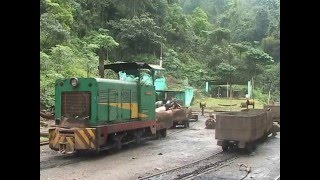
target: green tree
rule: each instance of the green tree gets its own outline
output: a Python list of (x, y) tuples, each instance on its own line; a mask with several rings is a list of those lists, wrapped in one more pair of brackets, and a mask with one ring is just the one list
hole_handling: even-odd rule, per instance
[[(280, 0), (203, 0), (199, 1), (189, 0), (136, 0), (124, 1), (120, 3), (116, 0), (40, 0), (40, 66), (41, 102), (45, 105), (52, 104), (54, 99), (54, 82), (59, 78), (75, 76), (80, 77), (101, 77), (101, 69), (97, 72), (97, 66), (103, 67), (104, 63), (118, 61), (141, 61), (151, 63), (158, 63), (162, 51), (163, 65), (166, 69), (167, 74), (175, 78), (178, 83), (187, 79), (191, 86), (198, 88), (203, 88), (205, 79), (229, 78), (221, 74), (228, 74), (229, 67), (233, 78), (243, 82), (255, 77), (255, 86), (260, 89), (262, 93), (268, 93), (267, 77), (274, 82), (271, 89), (276, 89), (274, 95), (280, 97), (279, 81), (274, 79), (279, 71), (270, 59), (274, 59), (276, 63), (280, 62)], [(104, 71), (109, 78), (114, 77)]]
[(207, 14), (200, 8), (198, 6), (193, 12), (191, 18), (192, 16), (192, 21), (191, 19), (192, 24), (195, 34), (202, 37), (206, 35), (206, 31), (210, 31), (212, 28), (211, 24), (209, 23)]
[(230, 39), (230, 32), (231, 34), (230, 30), (223, 28), (219, 28), (215, 29), (215, 30), (208, 33), (208, 38), (211, 45), (216, 44), (221, 44), (223, 39), (224, 40), (229, 41)]
[(108, 30), (100, 28), (98, 31), (93, 31), (87, 39), (87, 41), (89, 41), (88, 47), (98, 54), (99, 58), (99, 74), (101, 78), (104, 78), (104, 61), (106, 56), (108, 61), (108, 52), (113, 48), (119, 45), (112, 37), (108, 35)]
[(255, 26), (253, 30), (253, 34), (252, 39), (254, 41), (259, 41), (263, 38), (267, 36), (267, 34), (269, 26), (270, 19), (269, 18), (268, 11), (266, 9), (262, 8), (258, 8), (257, 13), (255, 19)]
[(55, 46), (66, 42), (70, 39), (70, 35), (69, 31), (62, 26), (59, 22), (59, 21), (54, 18), (51, 14), (45, 13), (40, 17), (40, 50), (48, 52), (50, 48), (51, 48)]
[(258, 49), (252, 48), (249, 49), (249, 50), (244, 53), (245, 59), (245, 60), (247, 67), (246, 71), (249, 76), (248, 75), (248, 79), (260, 74), (263, 73), (263, 65), (270, 64), (272, 61), (273, 63), (273, 58), (266, 53)]
[(262, 89), (263, 93), (268, 94), (270, 90), (271, 98), (272, 100), (276, 101), (280, 101), (280, 63), (276, 63), (276, 64), (266, 66), (264, 72), (264, 73), (259, 75), (256, 80), (257, 84)]
[(275, 38), (271, 36), (272, 37), (268, 36), (270, 37), (263, 38), (262, 41), (262, 47), (263, 51), (267, 53), (271, 56), (272, 56), (274, 60), (278, 62), (280, 59), (280, 40)]
[(218, 78), (219, 76), (220, 80), (227, 81), (230, 83), (235, 77), (234, 78), (234, 74), (236, 70), (236, 68), (235, 67), (229, 64), (225, 63), (220, 63), (217, 68), (217, 73), (216, 71)]
[(153, 19), (149, 17), (145, 14), (144, 14), (139, 17), (136, 16), (131, 19), (120, 19), (118, 22), (114, 21), (110, 21), (110, 24), (114, 30), (114, 33), (117, 41), (121, 43), (118, 49), (117, 54), (122, 56), (119, 58), (126, 59), (131, 59), (132, 55), (136, 55), (145, 53), (148, 54), (155, 54), (156, 50), (158, 53), (160, 50), (160, 44), (165, 41), (164, 37), (160, 35), (160, 27), (156, 25)]

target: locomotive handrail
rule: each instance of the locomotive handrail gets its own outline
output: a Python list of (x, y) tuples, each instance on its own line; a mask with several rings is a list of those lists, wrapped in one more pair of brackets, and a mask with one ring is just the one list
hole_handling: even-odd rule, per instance
[(148, 64), (143, 62), (118, 62), (120, 63), (116, 63), (104, 65), (104, 69), (110, 69), (117, 73), (120, 71), (130, 70), (147, 69), (155, 69)]

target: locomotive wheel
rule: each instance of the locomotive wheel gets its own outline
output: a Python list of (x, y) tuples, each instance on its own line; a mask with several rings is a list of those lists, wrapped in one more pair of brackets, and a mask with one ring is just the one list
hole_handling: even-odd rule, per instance
[(141, 136), (137, 136), (136, 139), (136, 144), (141, 144)]
[(122, 142), (121, 141), (122, 137), (118, 136), (120, 137), (115, 138), (114, 140), (113, 147), (118, 150), (120, 150), (122, 147)]
[(136, 132), (135, 133), (135, 140), (136, 144), (141, 144), (142, 140), (141, 139), (143, 132), (142, 131), (138, 131)]
[(98, 156), (100, 154), (100, 150), (94, 150), (92, 153), (93, 156)]
[(115, 147), (118, 151), (119, 150), (122, 148), (122, 143), (120, 141), (116, 141), (118, 142), (115, 142)]

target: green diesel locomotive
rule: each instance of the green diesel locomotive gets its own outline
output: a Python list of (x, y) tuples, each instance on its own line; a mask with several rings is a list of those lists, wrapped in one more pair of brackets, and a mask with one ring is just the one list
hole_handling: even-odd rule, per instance
[(122, 145), (134, 142), (139, 144), (142, 140), (160, 136), (165, 137), (167, 129), (163, 123), (156, 121), (155, 106), (156, 94), (154, 85), (141, 82), (141, 70), (146, 69), (150, 72), (152, 77), (154, 75), (152, 67), (145, 63), (116, 63), (114, 64), (105, 65), (105, 69), (110, 69), (117, 73), (124, 71), (134, 74), (138, 77), (136, 82), (131, 82), (120, 80), (96, 78), (74, 78), (58, 80), (55, 86), (55, 116), (56, 126), (49, 129), (49, 145), (51, 149), (65, 153), (74, 153), (72, 152), (91, 150), (97, 152), (112, 148), (120, 149)]

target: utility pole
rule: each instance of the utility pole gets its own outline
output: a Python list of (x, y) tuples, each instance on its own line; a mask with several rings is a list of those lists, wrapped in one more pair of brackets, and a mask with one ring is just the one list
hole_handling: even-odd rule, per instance
[(228, 88), (229, 84), (228, 86), (228, 81), (227, 83), (227, 99), (229, 97), (229, 93)]
[(268, 104), (269, 106), (270, 98), (270, 94), (272, 85), (270, 81), (269, 91), (268, 96)]
[(229, 96), (231, 100), (232, 98), (232, 89), (231, 74), (231, 52), (230, 54), (231, 49), (231, 45), (229, 43), (228, 47), (229, 51), (228, 50), (229, 54), (229, 74), (230, 88), (229, 93), (230, 91), (230, 96)]
[(161, 42), (161, 47), (160, 60), (160, 67), (162, 67), (162, 44)]

